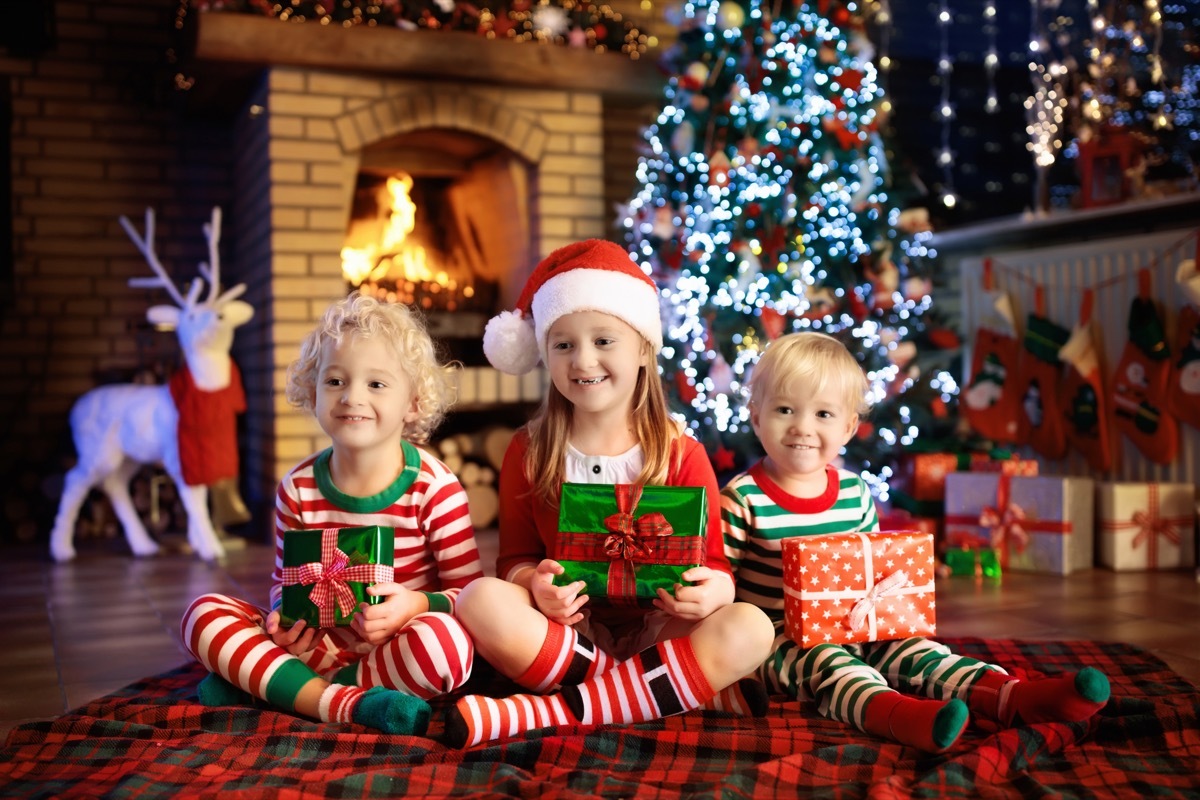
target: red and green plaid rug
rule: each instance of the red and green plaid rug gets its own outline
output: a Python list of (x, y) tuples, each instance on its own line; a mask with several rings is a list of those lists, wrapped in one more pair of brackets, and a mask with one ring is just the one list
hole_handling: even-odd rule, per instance
[(30, 798), (84, 797), (345, 798), (448, 797), (611, 798), (762, 798), (791, 796), (841, 798), (977, 797), (1164, 798), (1200, 797), (1200, 692), (1154, 656), (1127, 644), (1086, 642), (1059, 643), (945, 639), (956, 651), (1032, 674), (1062, 672), (1090, 664), (1108, 673), (1114, 696), (1102, 713), (1088, 723), (1033, 725), (990, 734), (970, 729), (951, 751), (934, 757), (862, 734), (792, 703), (775, 703), (765, 719), (742, 719), (714, 713), (694, 713), (658, 722), (591, 730), (559, 729), (538, 731), (525, 738), (461, 752), (439, 744), (441, 705), (428, 738), (380, 735), (355, 725), (322, 724), (265, 709), (205, 708), (196, 702), (196, 687), (205, 672), (196, 664), (144, 680), (53, 720), (13, 728), (0, 755), (0, 796)]

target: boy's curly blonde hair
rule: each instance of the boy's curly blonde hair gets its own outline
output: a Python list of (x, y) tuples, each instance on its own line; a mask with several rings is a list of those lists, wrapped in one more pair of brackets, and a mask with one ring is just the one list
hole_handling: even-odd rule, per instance
[(455, 398), (451, 377), (458, 364), (443, 365), (438, 361), (432, 340), (421, 317), (404, 305), (383, 303), (370, 296), (355, 292), (331, 305), (301, 344), (300, 357), (289, 366), (287, 373), (286, 398), (290, 404), (311, 411), (315, 408), (315, 396), (320, 354), (325, 343), (329, 341), (340, 343), (344, 336), (354, 334), (365, 338), (382, 337), (393, 347), (408, 378), (412, 381), (418, 407), (417, 418), (405, 427), (404, 438), (417, 443), (425, 443)]

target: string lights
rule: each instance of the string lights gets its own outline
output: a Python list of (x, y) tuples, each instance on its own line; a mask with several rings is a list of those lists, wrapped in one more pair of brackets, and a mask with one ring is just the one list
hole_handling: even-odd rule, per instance
[(1036, 178), (1034, 205), (1035, 211), (1044, 212), (1049, 210), (1049, 195), (1048, 174), (1062, 146), (1060, 134), (1069, 100), (1061, 82), (1068, 70), (1054, 57), (1043, 31), (1042, 20), (1043, 0), (1031, 0), (1031, 29), (1029, 45), (1029, 67), (1033, 90), (1025, 102), (1026, 116), (1026, 130), (1029, 137), (1027, 148), (1033, 155)]
[(996, 75), (999, 65), (999, 56), (997, 50), (997, 12), (995, 0), (986, 0), (983, 12), (984, 21), (983, 28), (987, 42), (987, 48), (984, 59), (984, 65), (987, 84), (987, 97), (985, 103), (985, 109), (988, 114), (996, 114), (999, 110), (999, 103), (996, 86)]
[(955, 109), (951, 102), (951, 82), (953, 71), (953, 63), (949, 50), (949, 35), (953, 17), (947, 0), (941, 0), (937, 18), (940, 34), (940, 54), (938, 64), (938, 72), (941, 88), (941, 94), (938, 112), (941, 123), (941, 147), (938, 154), (937, 163), (942, 168), (943, 184), (941, 200), (947, 208), (953, 208), (957, 202), (954, 186), (954, 154), (950, 146), (952, 123), (955, 117)]

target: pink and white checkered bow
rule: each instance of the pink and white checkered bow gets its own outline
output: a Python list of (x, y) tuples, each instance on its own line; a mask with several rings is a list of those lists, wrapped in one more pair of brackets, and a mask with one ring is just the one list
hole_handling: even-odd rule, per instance
[(321, 561), (283, 568), (283, 585), (313, 585), (308, 597), (318, 609), (320, 627), (332, 627), (336, 622), (335, 606), (343, 617), (349, 616), (355, 606), (355, 597), (348, 584), (349, 581), (372, 583), (393, 581), (395, 569), (390, 565), (372, 564), (350, 565), (348, 555), (338, 548), (338, 529), (326, 529), (322, 532)]

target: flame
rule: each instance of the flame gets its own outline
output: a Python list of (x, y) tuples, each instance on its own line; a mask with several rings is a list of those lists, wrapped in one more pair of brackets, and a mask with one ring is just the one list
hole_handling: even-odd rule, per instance
[[(419, 296), (421, 306), (429, 307), (434, 303), (429, 294), (440, 295), (437, 304), (453, 310), (461, 300), (472, 298), (475, 293), (470, 281), (455, 276), (464, 272), (452, 262), (448, 265), (437, 264), (417, 238), (412, 236), (416, 223), (416, 205), (411, 196), (413, 178), (405, 173), (386, 179), (386, 199), (381, 198), (377, 207), (387, 209), (385, 220), (383, 213), (374, 219), (352, 221), (348, 241), (360, 246), (345, 246), (341, 252), (343, 274), (353, 286), (371, 290), (393, 302), (415, 302)], [(394, 288), (383, 289), (382, 284), (389, 284)]]

